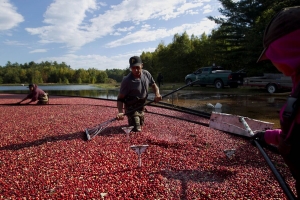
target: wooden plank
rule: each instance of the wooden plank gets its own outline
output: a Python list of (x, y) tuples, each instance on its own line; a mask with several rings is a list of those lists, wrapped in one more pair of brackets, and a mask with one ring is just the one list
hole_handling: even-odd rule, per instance
[[(212, 112), (210, 119), (209, 126), (209, 127), (223, 131), (231, 133), (248, 137), (250, 137), (250, 135), (246, 130), (243, 124), (241, 123), (240, 118), (244, 116), (227, 114), (225, 113)], [(274, 123), (267, 122), (244, 117), (245, 120), (253, 132), (257, 130), (262, 130), (273, 129)]]

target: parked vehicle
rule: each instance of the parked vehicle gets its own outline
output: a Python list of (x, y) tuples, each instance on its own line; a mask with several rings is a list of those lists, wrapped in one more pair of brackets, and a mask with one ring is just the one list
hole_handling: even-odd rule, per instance
[(185, 79), (186, 84), (189, 84), (197, 80), (199, 80), (191, 85), (191, 86), (196, 85), (206, 86), (207, 85), (213, 85), (217, 88), (219, 89), (224, 87), (225, 86), (229, 86), (232, 88), (237, 88), (238, 86), (243, 84), (243, 80), (246, 75), (246, 73), (242, 72), (233, 72), (230, 70), (225, 70), (221, 67), (209, 66), (211, 67), (205, 67), (201, 68), (194, 72), (186, 76)]
[(282, 74), (279, 74), (265, 73), (264, 76), (258, 77), (248, 77), (244, 79), (244, 86), (258, 87), (262, 87), (266, 89), (269, 93), (274, 93), (280, 90), (291, 90), (292, 88), (292, 82), (291, 77), (286, 76)]

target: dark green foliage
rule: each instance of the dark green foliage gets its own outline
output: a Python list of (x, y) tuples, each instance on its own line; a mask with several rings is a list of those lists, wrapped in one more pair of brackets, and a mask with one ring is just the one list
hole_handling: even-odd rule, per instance
[(109, 78), (113, 79), (118, 82), (121, 82), (124, 76), (127, 75), (126, 70), (118, 69), (112, 69), (110, 70), (106, 69), (106, 71), (105, 71), (108, 77)]
[[(6, 66), (0, 68), (0, 84), (14, 84), (35, 83), (39, 84), (44, 83), (59, 83), (63, 84), (76, 83), (80, 84), (83, 83), (88, 83), (92, 84), (99, 83), (106, 83), (108, 80), (108, 78), (118, 80), (116, 81), (121, 81), (124, 74), (125, 70), (108, 70), (104, 71), (91, 68), (87, 70), (83, 69), (79, 69), (75, 70), (62, 61), (61, 65), (56, 62), (49, 62), (45, 62), (37, 63), (33, 62), (22, 64), (7, 62)], [(109, 80), (110, 82), (113, 80)]]

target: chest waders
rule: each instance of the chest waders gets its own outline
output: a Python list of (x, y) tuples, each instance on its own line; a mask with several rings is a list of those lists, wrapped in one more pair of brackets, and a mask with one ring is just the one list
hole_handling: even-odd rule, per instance
[(144, 122), (144, 114), (145, 106), (142, 106), (145, 104), (147, 97), (140, 99), (136, 97), (127, 97), (125, 101), (125, 109), (126, 113), (130, 113), (127, 115), (128, 121), (128, 125), (130, 126), (134, 126), (134, 127), (133, 131), (137, 131), (140, 132), (141, 130), (141, 126), (143, 126)]
[(44, 93), (44, 94), (39, 96), (38, 99), (38, 103), (36, 104), (49, 104), (49, 102), (48, 93)]

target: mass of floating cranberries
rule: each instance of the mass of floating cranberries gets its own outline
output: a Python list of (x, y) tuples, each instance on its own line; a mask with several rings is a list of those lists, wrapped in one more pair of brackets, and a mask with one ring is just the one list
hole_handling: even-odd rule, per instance
[[(153, 199), (286, 199), (285, 195), (259, 151), (248, 139), (211, 129), (203, 124), (208, 124), (209, 120), (196, 116), (159, 107), (147, 106), (148, 111), (145, 115), (145, 122), (142, 132), (135, 133), (131, 131), (129, 139), (121, 128), (127, 125), (127, 120), (113, 122), (97, 136), (88, 141), (85, 140), (84, 128), (91, 128), (115, 117), (117, 110), (115, 101), (74, 97), (52, 96), (49, 105), (9, 105), (19, 101), (25, 95), (0, 94), (0, 199)], [(265, 149), (270, 158), (293, 191), (294, 191), (294, 180), (279, 154)], [(139, 167), (138, 154), (129, 147), (133, 145), (149, 145), (141, 157), (141, 166)], [(236, 149), (234, 156), (228, 158), (224, 153), (224, 149)]]

